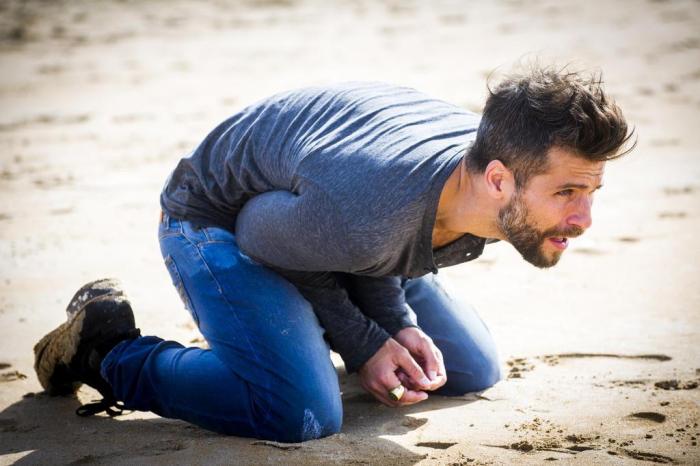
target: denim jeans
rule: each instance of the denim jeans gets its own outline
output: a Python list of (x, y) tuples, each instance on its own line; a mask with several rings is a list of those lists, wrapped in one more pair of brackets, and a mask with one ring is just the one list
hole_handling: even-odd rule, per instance
[[(323, 330), (310, 305), (293, 285), (275, 272), (251, 259), (239, 250), (234, 233), (215, 227), (198, 228), (189, 222), (170, 218), (165, 215), (159, 229), (161, 251), (175, 287), (211, 349), (186, 348), (176, 342), (149, 336), (119, 343), (102, 362), (102, 375), (112, 385), (115, 395), (129, 409), (150, 411), (165, 417), (181, 419), (219, 433), (289, 442), (297, 442), (338, 433), (342, 422), (342, 406), (338, 381)], [(407, 302), (416, 316), (418, 325), (432, 338), (443, 353), (449, 382), (437, 393), (444, 395), (458, 395), (487, 388), (497, 382), (500, 374), (494, 343), (487, 329), (471, 307), (452, 298), (444, 291), (435, 275), (403, 281)]]

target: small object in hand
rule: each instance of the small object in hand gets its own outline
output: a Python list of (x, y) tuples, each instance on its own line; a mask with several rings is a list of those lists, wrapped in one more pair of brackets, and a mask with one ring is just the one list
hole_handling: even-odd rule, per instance
[(388, 392), (391, 399), (395, 401), (399, 401), (403, 396), (405, 392), (405, 387), (401, 384), (398, 385), (398, 386), (392, 389)]

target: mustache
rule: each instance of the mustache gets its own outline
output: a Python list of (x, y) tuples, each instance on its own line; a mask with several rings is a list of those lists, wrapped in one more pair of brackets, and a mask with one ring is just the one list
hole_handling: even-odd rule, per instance
[(580, 227), (572, 225), (566, 228), (561, 229), (557, 228), (553, 228), (545, 231), (542, 233), (542, 237), (546, 238), (551, 237), (569, 237), (574, 238), (580, 236), (584, 233), (584, 229)]

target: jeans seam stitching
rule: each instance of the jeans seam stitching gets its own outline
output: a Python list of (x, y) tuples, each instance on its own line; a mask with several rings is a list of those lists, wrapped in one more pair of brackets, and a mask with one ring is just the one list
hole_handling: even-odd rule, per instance
[(175, 286), (179, 294), (181, 288), (184, 295), (184, 300), (181, 295), (181, 298), (185, 305), (186, 309), (190, 312), (198, 327), (199, 327), (199, 318), (193, 307), (191, 298), (189, 293), (186, 289), (184, 285), (184, 281), (182, 280), (182, 276), (172, 256), (173, 255), (168, 254), (165, 259), (166, 263), (166, 268), (168, 268), (168, 259), (172, 264), (179, 283), (179, 288), (177, 285)]

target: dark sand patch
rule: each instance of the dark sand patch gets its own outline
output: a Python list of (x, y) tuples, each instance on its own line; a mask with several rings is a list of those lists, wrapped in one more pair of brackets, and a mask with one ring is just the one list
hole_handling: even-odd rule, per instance
[(607, 254), (603, 251), (598, 249), (585, 247), (580, 247), (582, 248), (577, 248), (572, 251), (579, 254), (590, 255), (602, 255)]
[(20, 372), (15, 370), (15, 371), (8, 372), (0, 374), (0, 382), (4, 383), (5, 382), (9, 382), (26, 379), (27, 377), (26, 375)]
[(651, 360), (663, 362), (673, 359), (669, 356), (661, 354), (652, 354), (630, 355), (607, 353), (561, 353), (559, 354), (553, 354), (538, 356), (538, 358), (551, 365), (556, 365), (559, 359), (572, 359), (595, 358), (609, 358), (622, 359), (645, 360)]
[(670, 457), (654, 453), (644, 452), (633, 450), (627, 450), (623, 449), (622, 452), (627, 456), (631, 458), (644, 461), (648, 461), (656, 463), (667, 464), (675, 463), (674, 459)]
[(447, 449), (457, 444), (456, 442), (420, 442), (416, 444), (416, 446), (421, 447), (425, 447), (435, 449)]
[(649, 144), (653, 147), (672, 147), (677, 146), (681, 144), (680, 140), (676, 138), (660, 138), (656, 139), (652, 139)]
[(422, 418), (406, 417), (401, 423), (402, 426), (414, 429), (421, 427), (427, 423), (429, 419), (425, 418)]
[(62, 117), (58, 117), (53, 115), (43, 114), (33, 118), (20, 120), (4, 123), (0, 123), (0, 131), (6, 131), (20, 129), (28, 126), (43, 125), (67, 125), (78, 124), (86, 122), (90, 119), (90, 115), (86, 114), (70, 115)]
[(663, 211), (658, 214), (658, 218), (663, 219), (679, 219), (687, 217), (687, 213), (683, 211)]
[(66, 207), (64, 208), (58, 208), (50, 210), (49, 213), (52, 215), (63, 215), (71, 213), (74, 211), (74, 207)]
[(509, 446), (512, 449), (520, 451), (527, 452), (532, 451), (535, 447), (530, 442), (526, 441), (520, 441), (514, 443)]
[(696, 191), (696, 187), (691, 185), (685, 185), (687, 186), (675, 187), (666, 187), (663, 191), (665, 195), (671, 196), (682, 195), (692, 194)]
[(572, 446), (566, 447), (566, 449), (577, 452), (581, 452), (585, 451), (596, 450), (600, 448), (595, 446), (589, 445), (574, 445)]
[(666, 421), (666, 415), (660, 413), (652, 412), (636, 412), (638, 413), (633, 413), (628, 416), (629, 417), (641, 419), (648, 420), (652, 421), (656, 423), (662, 423)]
[(633, 379), (631, 380), (615, 380), (610, 382), (611, 385), (615, 387), (641, 387), (646, 385), (651, 381), (647, 380)]
[(640, 241), (640, 238), (634, 237), (625, 236), (617, 238), (617, 241), (625, 243), (635, 243)]
[(675, 379), (669, 380), (661, 381), (654, 383), (655, 387), (665, 390), (689, 390), (698, 388), (698, 381), (685, 381), (685, 382)]
[(586, 442), (590, 442), (592, 439), (593, 441), (592, 437), (578, 434), (570, 434), (565, 437), (565, 440), (569, 441), (573, 443), (578, 444)]

